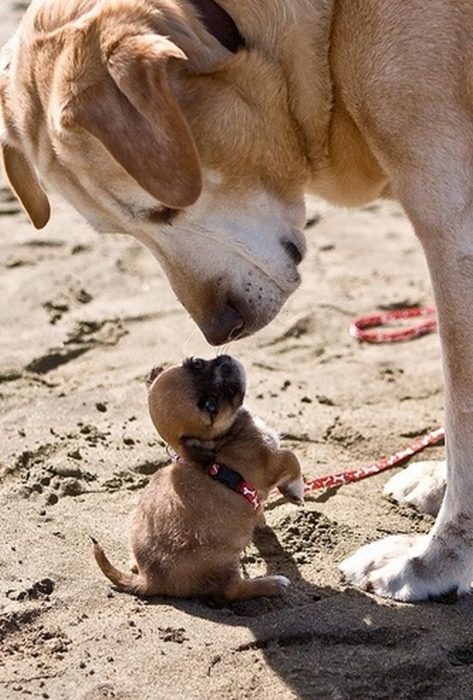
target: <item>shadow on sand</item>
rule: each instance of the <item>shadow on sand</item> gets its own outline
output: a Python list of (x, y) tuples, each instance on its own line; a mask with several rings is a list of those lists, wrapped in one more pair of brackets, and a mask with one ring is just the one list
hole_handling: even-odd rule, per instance
[[(273, 530), (267, 527), (255, 531), (254, 543), (269, 572), (283, 574), (291, 579), (292, 586), (283, 598), (250, 600), (220, 607), (204, 601), (172, 600), (175, 607), (189, 614), (232, 627), (245, 627), (251, 630), (254, 640), (216, 655), (209, 664), (208, 675), (225, 674), (226, 668), (241, 669), (246, 694), (235, 687), (234, 697), (270, 697), (260, 690), (266, 674), (276, 673), (295, 697), (311, 700), (352, 700), (417, 698), (470, 700), (472, 696), (473, 664), (473, 599), (465, 599), (453, 605), (427, 604), (401, 605), (349, 590), (342, 591), (327, 587), (314, 586), (302, 578), (298, 564), (281, 544)], [(258, 670), (254, 693), (248, 694), (248, 676)], [(156, 599), (147, 603), (160, 606), (164, 601)]]

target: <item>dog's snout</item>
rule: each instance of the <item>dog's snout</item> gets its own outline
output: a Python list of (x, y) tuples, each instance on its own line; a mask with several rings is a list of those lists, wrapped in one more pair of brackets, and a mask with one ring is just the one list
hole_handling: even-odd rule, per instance
[(231, 303), (225, 303), (221, 309), (216, 314), (211, 323), (204, 327), (202, 329), (207, 340), (211, 345), (217, 346), (238, 338), (242, 335), (245, 323), (243, 318), (237, 309)]
[(295, 265), (299, 265), (302, 261), (304, 256), (304, 251), (301, 247), (297, 245), (292, 241), (284, 240), (282, 244), (287, 253), (291, 259), (295, 264)]

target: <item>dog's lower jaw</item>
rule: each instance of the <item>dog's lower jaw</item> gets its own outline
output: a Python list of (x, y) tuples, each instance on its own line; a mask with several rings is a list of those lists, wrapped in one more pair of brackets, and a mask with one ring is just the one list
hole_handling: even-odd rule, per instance
[(339, 568), (346, 582), (370, 593), (404, 602), (411, 602), (431, 600), (438, 601), (460, 597), (470, 592), (473, 575), (473, 517), (469, 515), (457, 516), (453, 519), (449, 516), (447, 500), (432, 531), (427, 535), (394, 535), (364, 546), (342, 562)]

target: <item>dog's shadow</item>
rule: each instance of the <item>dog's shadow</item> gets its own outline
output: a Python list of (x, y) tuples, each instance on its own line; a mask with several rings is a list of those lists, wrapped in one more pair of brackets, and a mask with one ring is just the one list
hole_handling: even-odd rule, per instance
[[(292, 584), (283, 596), (220, 604), (202, 600), (149, 598), (144, 604), (155, 606), (171, 604), (192, 617), (199, 617), (225, 626), (250, 629), (252, 638), (241, 643), (241, 635), (235, 635), (235, 644), (222, 650), (209, 661), (207, 676), (224, 674), (230, 669), (241, 669), (242, 687), (233, 689), (231, 697), (243, 696), (264, 697), (255, 687), (249, 692), (245, 680), (247, 668), (259, 668), (258, 676), (253, 675), (253, 685), (263, 688), (277, 675), (288, 689), (287, 697), (315, 700), (382, 698), (446, 697), (441, 689), (450, 688), (453, 693), (447, 697), (457, 696), (456, 668), (473, 664), (473, 644), (470, 639), (473, 622), (473, 598), (465, 599), (453, 605), (426, 604), (400, 605), (352, 590), (313, 585), (303, 578), (296, 560), (280, 542), (276, 533), (268, 526), (255, 530), (253, 542), (257, 552), (252, 548), (242, 556), (243, 571), (260, 559), (264, 561), (268, 574), (282, 574), (288, 577)], [(257, 665), (258, 656), (265, 662)], [(433, 658), (436, 670), (432, 673)]]

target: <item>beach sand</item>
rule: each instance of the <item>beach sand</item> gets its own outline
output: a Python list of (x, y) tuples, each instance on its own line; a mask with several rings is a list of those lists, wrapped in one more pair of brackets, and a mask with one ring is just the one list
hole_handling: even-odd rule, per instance
[[(204, 601), (142, 600), (115, 592), (99, 572), (91, 555), (90, 535), (98, 538), (116, 565), (126, 566), (128, 519), (150, 475), (169, 459), (148, 418), (144, 377), (154, 365), (179, 361), (188, 355), (214, 355), (175, 298), (157, 263), (145, 249), (128, 237), (95, 234), (65, 202), (54, 197), (52, 222), (41, 232), (33, 230), (3, 181), (0, 190), (0, 406), (1, 537), (0, 542), (0, 698), (153, 700), (225, 698), (334, 700), (472, 698), (473, 602), (467, 598), (453, 605), (401, 605), (345, 588), (336, 570), (337, 562), (361, 545), (392, 533), (428, 532), (433, 519), (385, 501), (380, 493), (387, 474), (309, 498), (304, 509), (278, 501), (268, 505), (267, 525), (243, 556), (243, 569), (249, 576), (270, 571), (288, 576), (293, 583), (284, 598), (251, 601), (222, 607)], [(443, 421), (443, 396), (438, 335), (396, 345), (361, 346), (347, 335), (350, 319), (390, 305), (432, 304), (432, 293), (420, 246), (401, 210), (395, 204), (376, 204), (357, 211), (337, 210), (311, 200), (307, 233), (309, 252), (302, 266), (303, 283), (276, 320), (256, 336), (227, 348), (245, 363), (249, 377), (248, 405), (285, 436), (285, 444), (298, 452), (306, 478), (369, 463), (400, 448)], [(10, 34), (26, 4), (4, 0), (0, 12), (0, 44)], [(443, 447), (428, 451), (429, 458), (443, 457)]]

